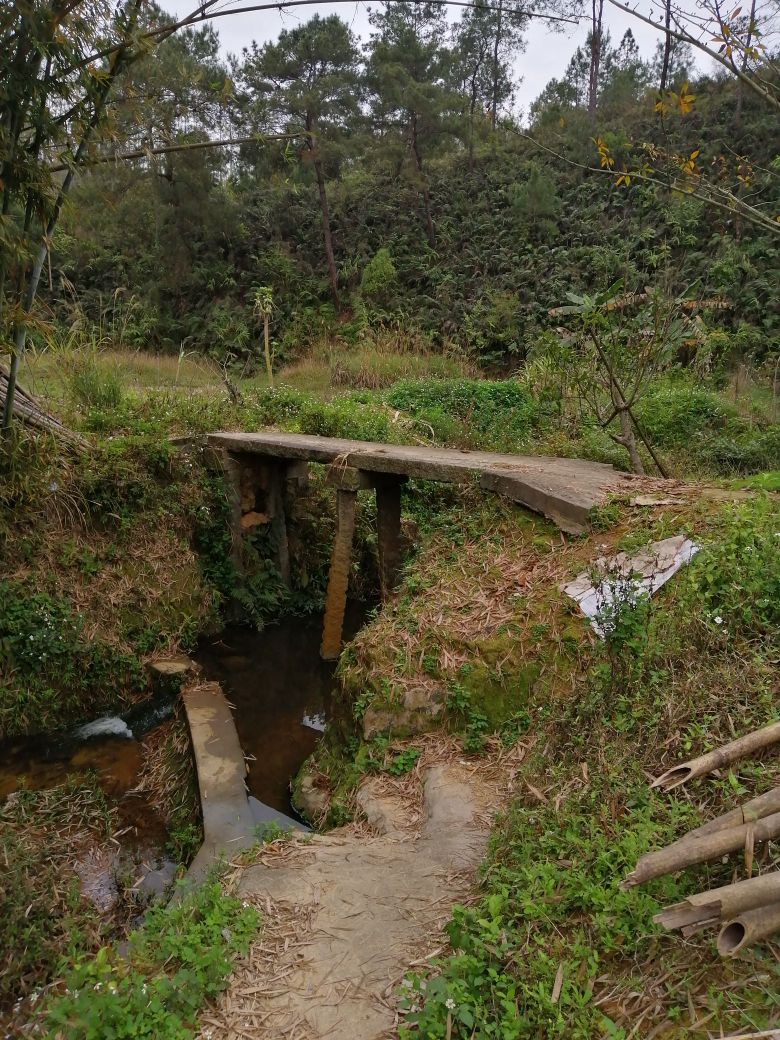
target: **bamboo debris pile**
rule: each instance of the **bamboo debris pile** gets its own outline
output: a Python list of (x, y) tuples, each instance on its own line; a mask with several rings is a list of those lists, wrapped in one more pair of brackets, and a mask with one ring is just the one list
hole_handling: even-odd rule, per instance
[[(679, 929), (685, 938), (708, 927), (718, 927), (717, 950), (723, 956), (733, 956), (754, 943), (780, 932), (780, 869), (692, 896), (664, 909), (654, 917), (654, 922), (669, 930)], [(756, 842), (768, 842), (780, 836), (780, 790), (779, 786), (689, 832), (682, 838), (670, 845), (642, 856), (620, 886), (624, 889), (744, 849), (747, 871), (752, 871), (753, 851)], [(780, 722), (775, 722), (729, 743), (718, 749), (674, 767), (657, 778), (650, 786), (669, 791), (695, 778), (701, 777), (780, 741)]]
[[(17, 384), (13, 402), (13, 416), (22, 423), (39, 431), (49, 433), (61, 442), (76, 449), (82, 450), (88, 447), (88, 441), (77, 433), (65, 426), (52, 416), (44, 412), (32, 396)], [(9, 375), (8, 369), (0, 363), (0, 413), (4, 408), (8, 389)]]

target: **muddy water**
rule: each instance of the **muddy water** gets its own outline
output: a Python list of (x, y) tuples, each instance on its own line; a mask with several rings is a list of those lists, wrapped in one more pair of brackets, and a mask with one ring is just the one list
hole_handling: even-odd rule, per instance
[(170, 714), (172, 702), (169, 697), (136, 708), (123, 719), (116, 717), (97, 720), (66, 735), (60, 734), (15, 740), (0, 746), (0, 802), (23, 787), (32, 790), (42, 790), (64, 783), (68, 776), (90, 772), (95, 774), (110, 803), (117, 808), (119, 819), (117, 854), (110, 863), (79, 862), (74, 865), (82, 880), (82, 891), (101, 909), (106, 909), (113, 890), (112, 872), (122, 863), (139, 865), (143, 889), (153, 893), (170, 880), (174, 866), (163, 853), (168, 839), (167, 827), (144, 793), (136, 790), (142, 766), (142, 745), (133, 735), (145, 733)]
[[(295, 815), (290, 803), (290, 782), (314, 747), (331, 715), (331, 699), (334, 688), (334, 663), (324, 663), (318, 656), (323, 627), (321, 614), (287, 619), (258, 633), (239, 627), (228, 627), (217, 639), (201, 644), (197, 657), (208, 677), (219, 682), (233, 707), (240, 743), (249, 760), (248, 786), (251, 794), (261, 802), (288, 815)], [(366, 606), (354, 603), (349, 605), (345, 626), (345, 638), (350, 638), (365, 620)]]

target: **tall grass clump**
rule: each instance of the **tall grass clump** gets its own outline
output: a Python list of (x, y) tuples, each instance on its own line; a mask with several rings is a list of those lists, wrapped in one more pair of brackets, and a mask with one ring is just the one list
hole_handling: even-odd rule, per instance
[(75, 361), (68, 379), (68, 385), (72, 398), (84, 409), (110, 410), (118, 408), (122, 403), (124, 396), (121, 374), (117, 368), (103, 364), (94, 356), (86, 356)]

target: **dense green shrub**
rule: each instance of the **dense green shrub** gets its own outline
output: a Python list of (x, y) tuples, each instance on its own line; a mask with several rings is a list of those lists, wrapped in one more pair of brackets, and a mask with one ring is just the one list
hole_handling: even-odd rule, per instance
[(341, 398), (328, 402), (320, 402), (312, 398), (301, 408), (295, 423), (296, 428), (303, 433), (332, 437), (342, 437), (360, 440), (395, 442), (399, 440), (398, 430), (394, 429), (391, 417), (388, 413), (354, 399)]
[(687, 447), (696, 449), (695, 440), (715, 431), (722, 431), (736, 414), (718, 394), (686, 383), (655, 385), (637, 407), (638, 416), (652, 443), (663, 448)]
[[(495, 381), (458, 379), (446, 380), (404, 381), (391, 388), (384, 396), (388, 404), (430, 424), (437, 431), (444, 431), (443, 440), (456, 441), (460, 439), (472, 444), (487, 447), (511, 447), (527, 439), (542, 418), (539, 407), (528, 390), (514, 380)], [(461, 437), (457, 436), (455, 423), (461, 426)]]
[(766, 469), (773, 469), (780, 466), (780, 426), (773, 426), (763, 432), (747, 431), (739, 436), (731, 437), (726, 435), (717, 437), (702, 445), (702, 456), (712, 469), (719, 473), (727, 474), (754, 474)]

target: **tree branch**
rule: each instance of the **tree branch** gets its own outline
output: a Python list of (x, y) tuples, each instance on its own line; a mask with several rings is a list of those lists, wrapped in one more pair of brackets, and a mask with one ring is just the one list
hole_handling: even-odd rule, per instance
[[(711, 196), (703, 194), (693, 189), (687, 190), (680, 188), (659, 179), (637, 171), (628, 171), (628, 175), (632, 178), (656, 185), (666, 189), (689, 195), (732, 215), (738, 213), (765, 229), (780, 235), (780, 222), (773, 220), (729, 193), (725, 202)], [(616, 173), (613, 169), (593, 167), (573, 160), (536, 140), (529, 135), (513, 127), (509, 126), (511, 132), (565, 163), (585, 171), (614, 178)]]
[(743, 71), (734, 63), (709, 47), (690, 33), (682, 29), (674, 30), (665, 26), (642, 14), (618, 0), (608, 0), (615, 8), (628, 13), (662, 33), (667, 34), (681, 42), (685, 42), (695, 47), (723, 66), (753, 91), (767, 103), (780, 112), (780, 99), (762, 88), (753, 78)]
[[(302, 130), (296, 133), (286, 134), (250, 135), (242, 137), (175, 144), (150, 148), (140, 148), (130, 151), (96, 157), (92, 159), (85, 160), (79, 164), (80, 168), (89, 167), (111, 163), (116, 161), (141, 159), (156, 155), (252, 143), (262, 144), (272, 140), (294, 140), (308, 135), (306, 130)], [(50, 173), (62, 172), (71, 169), (73, 164), (61, 163), (48, 168)]]

